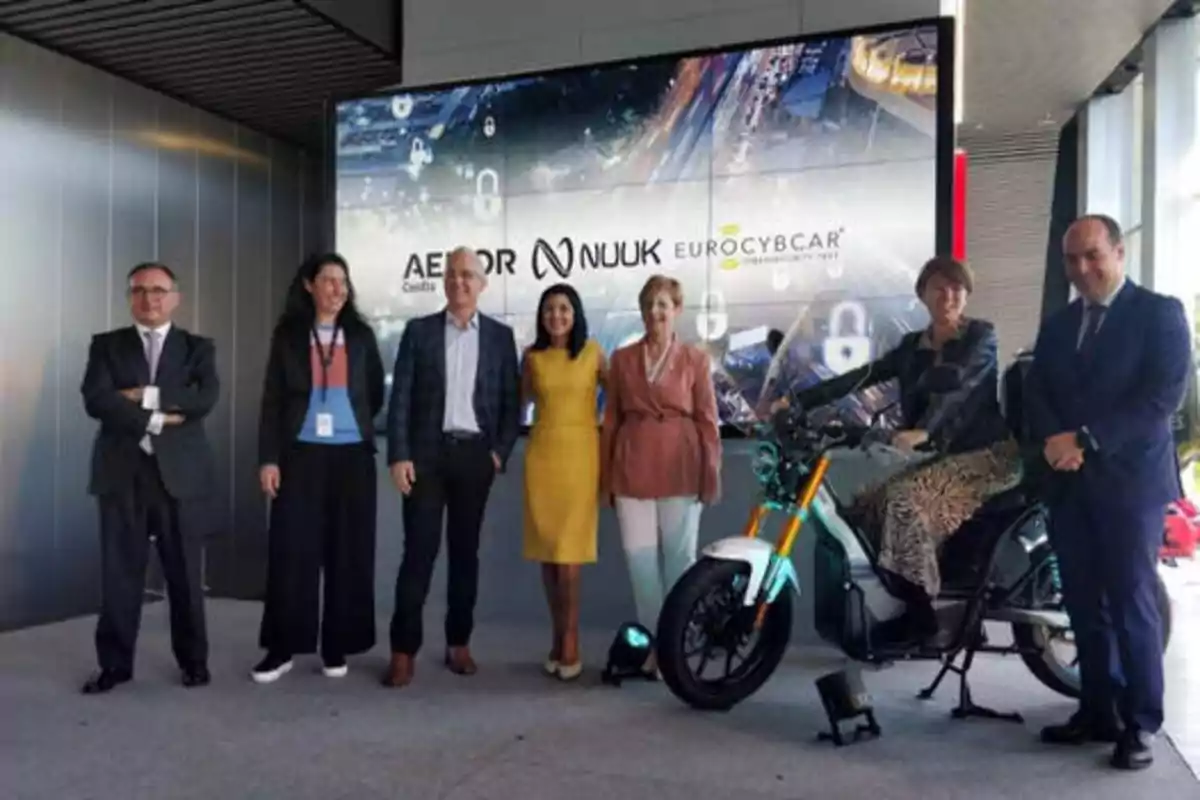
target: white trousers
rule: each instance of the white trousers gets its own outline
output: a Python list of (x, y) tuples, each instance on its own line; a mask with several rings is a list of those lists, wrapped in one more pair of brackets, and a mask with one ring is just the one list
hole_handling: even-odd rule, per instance
[(615, 497), (615, 508), (635, 599), (638, 621), (654, 635), (663, 600), (672, 586), (695, 561), (698, 529), (702, 506), (696, 497), (676, 497), (656, 499), (642, 499)]

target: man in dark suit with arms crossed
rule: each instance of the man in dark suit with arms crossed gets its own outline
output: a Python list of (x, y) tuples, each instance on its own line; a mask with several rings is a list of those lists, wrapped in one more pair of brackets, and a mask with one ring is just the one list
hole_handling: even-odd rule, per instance
[(149, 263), (136, 266), (129, 272), (127, 289), (134, 325), (93, 336), (81, 389), (86, 412), (100, 423), (93, 450), (89, 492), (97, 496), (100, 514), (102, 607), (95, 638), (100, 671), (89, 679), (82, 690), (89, 694), (107, 692), (133, 677), (134, 650), (140, 622), (151, 536), (156, 541), (166, 581), (170, 613), (172, 648), (186, 687), (203, 686), (210, 682), (201, 565), (206, 516), (204, 506), (214, 486), (214, 462), (202, 421), (215, 405), (219, 392), (213, 342), (172, 325), (171, 316), (180, 299), (174, 274), (165, 265)]
[(1078, 650), (1083, 695), (1079, 710), (1068, 722), (1043, 729), (1042, 740), (1061, 744), (1116, 742), (1111, 764), (1120, 769), (1142, 769), (1152, 764), (1151, 739), (1163, 722), (1163, 634), (1158, 602), (1157, 554), (1162, 541), (1165, 506), (1178, 497), (1180, 483), (1169, 420), (1183, 399), (1190, 366), (1190, 334), (1182, 303), (1131, 283), (1124, 274), (1124, 244), (1119, 226), (1111, 218), (1089, 214), (1072, 224), (1063, 240), (1067, 275), (1081, 297), (1044, 322), (1038, 337), (1025, 400), (1032, 434), (1044, 442), (1043, 457), (1052, 470), (1048, 483), (1051, 542), (1057, 553), (1064, 595)]
[(476, 252), (460, 247), (450, 254), (443, 282), (447, 305), (442, 312), (412, 320), (405, 327), (396, 359), (388, 415), (388, 458), (391, 475), (403, 497), (404, 553), (396, 584), (394, 612), (390, 629), (392, 660), (382, 683), (390, 687), (406, 686), (413, 678), (413, 658), (422, 644), (422, 613), (442, 535), (442, 520), (445, 513), (448, 554), (448, 606), (445, 622), (446, 666), (458, 675), (473, 675), (477, 668), (468, 648), (477, 593), (479, 533), (493, 479), (509, 458), (519, 431), (519, 370), (512, 328), (478, 312), (478, 299), (488, 281)]

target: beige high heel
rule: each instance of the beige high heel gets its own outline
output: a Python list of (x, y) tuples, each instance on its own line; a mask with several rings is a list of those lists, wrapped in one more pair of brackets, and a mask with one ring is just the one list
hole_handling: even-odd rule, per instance
[(572, 681), (578, 678), (581, 674), (583, 670), (583, 662), (580, 660), (573, 664), (569, 665), (561, 664), (558, 665), (557, 676), (561, 681)]
[(545, 674), (552, 677), (557, 676), (560, 666), (559, 662), (551, 658), (547, 658), (543, 663), (542, 668)]

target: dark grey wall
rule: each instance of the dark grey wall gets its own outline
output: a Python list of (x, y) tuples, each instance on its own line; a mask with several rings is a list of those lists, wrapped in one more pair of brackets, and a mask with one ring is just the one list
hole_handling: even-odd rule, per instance
[(328, 16), (358, 35), (365, 38), (389, 52), (395, 52), (399, 49), (396, 37), (396, 26), (401, 4), (398, 0), (305, 0), (305, 4)]
[(90, 334), (128, 323), (123, 274), (137, 261), (160, 259), (178, 271), (184, 296), (177, 322), (216, 339), (223, 391), (207, 428), (226, 473), (216, 505), (221, 531), (209, 550), (209, 580), (215, 592), (228, 591), (230, 564), (262, 553), (264, 505), (257, 489), (255, 454), (256, 409), (271, 319), (300, 257), (319, 236), (315, 171), (301, 154), (245, 129), (5, 35), (0, 35), (0, 383), (0, 629), (93, 611), (98, 604), (96, 514), (85, 489), (94, 424), (82, 411), (79, 390)]

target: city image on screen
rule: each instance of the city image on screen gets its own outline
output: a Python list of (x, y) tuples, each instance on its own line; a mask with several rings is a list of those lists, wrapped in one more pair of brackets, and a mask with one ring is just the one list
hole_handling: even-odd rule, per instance
[[(557, 281), (573, 284), (583, 299), (590, 331), (607, 353), (642, 336), (638, 291), (655, 272), (677, 278), (685, 290), (679, 335), (710, 352), (722, 421), (736, 427), (752, 419), (767, 378), (796, 389), (868, 362), (927, 319), (913, 291), (917, 271), (938, 245), (940, 131), (938, 24), (926, 23), (863, 34), (843, 34), (679, 56), (670, 56), (427, 89), (410, 89), (337, 103), (335, 111), (336, 246), (348, 260), (359, 303), (376, 328), (389, 369), (406, 321), (444, 308), (441, 280), (449, 251), (462, 244), (476, 249), (490, 276), (480, 309), (512, 326), (520, 349), (533, 341), (538, 296)], [(849, 401), (863, 415), (891, 402), (889, 386)], [(771, 328), (784, 332), (784, 344), (773, 359), (765, 344)]]

